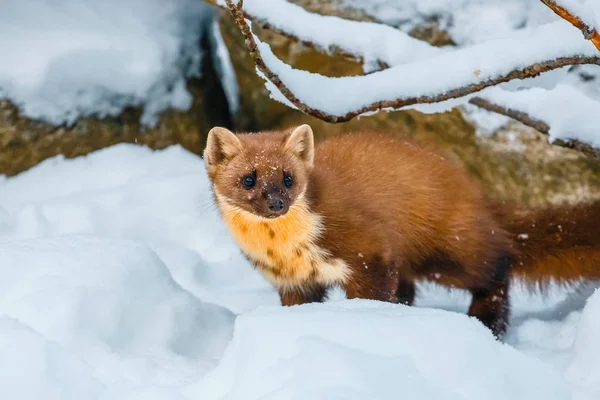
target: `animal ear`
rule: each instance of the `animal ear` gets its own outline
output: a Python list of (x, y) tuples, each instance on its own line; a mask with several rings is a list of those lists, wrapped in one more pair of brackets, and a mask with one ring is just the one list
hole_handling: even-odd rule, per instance
[(303, 123), (303, 125), (296, 127), (288, 137), (285, 143), (285, 149), (290, 151), (301, 159), (305, 163), (307, 167), (312, 168), (314, 161), (314, 137), (312, 129), (309, 125)]
[(243, 146), (239, 139), (232, 132), (225, 128), (219, 127), (214, 127), (209, 131), (207, 139), (207, 144), (203, 153), (204, 160), (207, 166), (212, 167), (230, 159), (242, 151)]

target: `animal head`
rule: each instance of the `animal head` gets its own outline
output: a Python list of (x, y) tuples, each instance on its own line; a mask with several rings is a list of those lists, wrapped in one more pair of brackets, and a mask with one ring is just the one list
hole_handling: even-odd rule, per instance
[(219, 205), (233, 207), (238, 210), (243, 210), (258, 217), (271, 219), (285, 215), (293, 207), (304, 200), (304, 195), (314, 160), (314, 137), (311, 127), (307, 125), (301, 125), (292, 130), (284, 132), (268, 132), (237, 135), (222, 127), (214, 127), (209, 133), (203, 156), (206, 168)]

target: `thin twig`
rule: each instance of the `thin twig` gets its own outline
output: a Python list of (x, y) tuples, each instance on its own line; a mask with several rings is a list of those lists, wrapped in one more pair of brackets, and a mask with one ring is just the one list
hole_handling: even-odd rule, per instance
[(540, 0), (559, 16), (567, 21), (573, 25), (577, 28), (582, 31), (584, 37), (592, 42), (599, 51), (600, 49), (600, 34), (595, 27), (587, 25), (582, 19), (560, 5), (556, 1), (552, 0)]
[(548, 134), (550, 129), (548, 124), (540, 120), (533, 118), (524, 112), (500, 106), (485, 99), (480, 97), (474, 97), (469, 100), (469, 103), (483, 109), (509, 117), (526, 125), (535, 129), (544, 134)]

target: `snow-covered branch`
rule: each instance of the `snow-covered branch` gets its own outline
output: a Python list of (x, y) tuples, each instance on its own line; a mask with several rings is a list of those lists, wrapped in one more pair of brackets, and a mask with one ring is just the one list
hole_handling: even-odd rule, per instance
[[(242, 7), (236, 6), (246, 19), (250, 20), (253, 24), (299, 42), (308, 47), (324, 53), (341, 55), (364, 63), (369, 70), (383, 69), (389, 66), (411, 61), (436, 54), (440, 50), (425, 42), (412, 37), (401, 31), (387, 25), (369, 22), (348, 20), (334, 16), (324, 16), (310, 12), (299, 6), (284, 0), (245, 0)], [(229, 10), (227, 0), (204, 0), (209, 3)]]
[[(516, 105), (496, 104), (487, 91), (493, 89), (495, 94), (506, 94), (502, 97), (514, 99), (531, 89), (512, 92), (497, 86), (514, 80), (525, 86), (530, 84), (525, 80), (549, 71), (580, 64), (600, 64), (600, 55), (591, 43), (581, 39), (577, 32), (561, 21), (526, 29), (502, 39), (491, 40), (460, 48), (436, 48), (401, 31), (381, 24), (352, 21), (311, 13), (285, 0), (247, 0), (241, 5), (228, 0), (213, 0), (212, 3), (229, 9), (245, 39), (251, 55), (273, 98), (314, 117), (333, 123), (344, 122), (361, 115), (387, 110), (417, 108), (423, 111), (442, 110), (468, 102), (485, 109), (512, 117), (544, 133), (549, 133), (552, 139), (565, 138), (574, 132), (564, 126), (564, 121), (571, 121), (582, 114), (568, 102), (561, 115), (570, 114), (557, 123), (551, 124), (546, 115), (534, 117)], [(260, 26), (273, 29), (318, 50), (329, 53), (333, 51), (364, 62), (366, 72), (377, 71), (367, 76), (333, 78), (294, 69), (277, 58), (267, 44), (263, 43), (253, 33), (249, 24), (258, 22)], [(562, 93), (550, 90), (543, 94), (547, 97), (559, 97)], [(584, 132), (588, 141), (596, 142), (590, 132)], [(589, 32), (591, 17), (583, 24)], [(587, 97), (584, 103), (600, 104)], [(573, 126), (587, 126), (580, 123)]]
[(289, 103), (306, 113), (332, 123), (348, 121), (362, 114), (383, 109), (397, 109), (416, 104), (430, 104), (463, 97), (489, 87), (513, 80), (535, 77), (542, 73), (569, 65), (584, 64), (600, 64), (600, 58), (592, 48), (572, 40), (572, 31), (561, 29), (562, 25), (549, 24), (533, 31), (526, 40), (516, 37), (471, 46), (453, 51), (446, 51), (410, 63), (396, 65), (366, 76), (331, 78), (291, 68), (276, 57), (267, 44), (261, 42), (252, 32), (241, 9), (230, 0), (226, 0), (238, 26), (245, 38), (251, 54), (259, 70), (278, 90)]

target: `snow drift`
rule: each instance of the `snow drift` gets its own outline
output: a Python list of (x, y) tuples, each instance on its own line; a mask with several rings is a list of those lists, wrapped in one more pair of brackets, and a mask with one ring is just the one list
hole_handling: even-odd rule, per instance
[(363, 300), (348, 300), (337, 290), (328, 303), (282, 308), (273, 289), (250, 267), (233, 244), (212, 203), (202, 159), (176, 146), (155, 152), (141, 146), (121, 144), (73, 160), (57, 157), (15, 177), (0, 180), (0, 391), (11, 400), (48, 399), (243, 399), (386, 399), (392, 396), (435, 399), (567, 399), (595, 399), (600, 393), (600, 349), (597, 345), (600, 296), (570, 295), (557, 289), (543, 297), (513, 288), (514, 315), (505, 343), (496, 342), (482, 325), (464, 314), (468, 296), (429, 285), (421, 285), (415, 308)]

